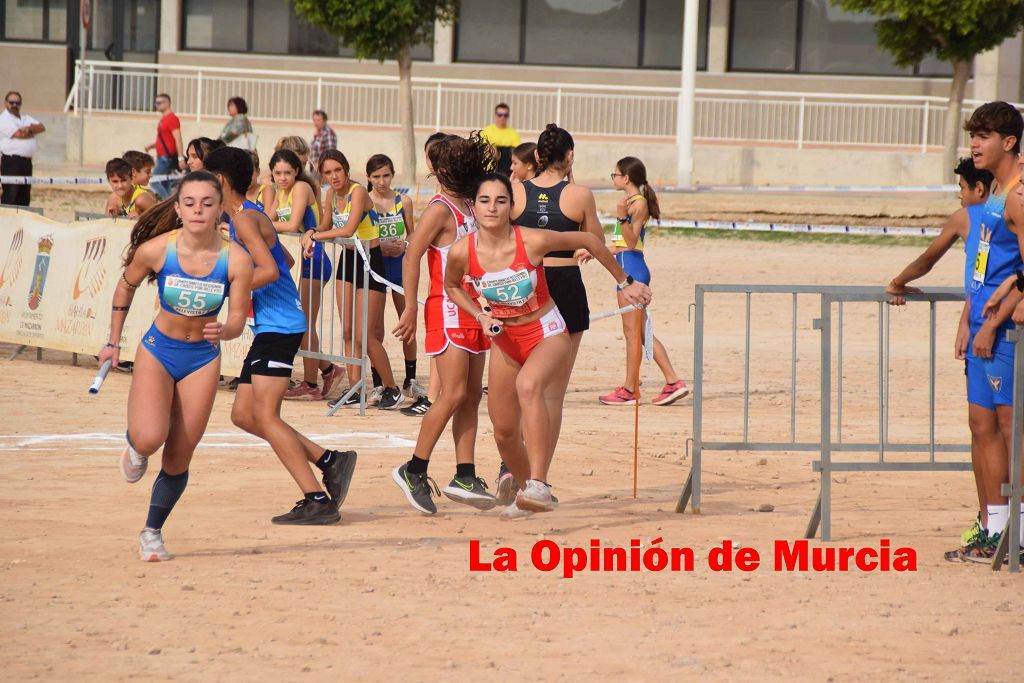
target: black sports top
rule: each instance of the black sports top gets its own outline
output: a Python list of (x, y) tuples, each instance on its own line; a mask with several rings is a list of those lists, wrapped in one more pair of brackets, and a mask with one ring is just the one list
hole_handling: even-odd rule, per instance
[[(548, 229), (560, 232), (571, 232), (581, 230), (581, 224), (570, 219), (563, 214), (560, 208), (560, 194), (569, 181), (563, 180), (551, 187), (544, 188), (536, 186), (528, 179), (523, 184), (526, 196), (525, 208), (518, 218), (514, 220), (515, 224), (523, 227)], [(575, 255), (573, 250), (549, 252), (545, 257), (560, 258), (571, 258)]]

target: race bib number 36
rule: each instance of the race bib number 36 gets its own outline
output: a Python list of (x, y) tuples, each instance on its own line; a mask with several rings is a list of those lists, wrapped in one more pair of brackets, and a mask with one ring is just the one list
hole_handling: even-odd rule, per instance
[(404, 238), (405, 232), (404, 218), (401, 214), (381, 215), (378, 222), (379, 228), (379, 237), (382, 242), (387, 242), (399, 240)]

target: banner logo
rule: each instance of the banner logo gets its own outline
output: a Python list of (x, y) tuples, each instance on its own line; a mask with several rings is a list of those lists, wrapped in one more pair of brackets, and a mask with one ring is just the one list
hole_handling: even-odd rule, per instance
[(82, 295), (87, 293), (91, 297), (96, 295), (102, 287), (106, 273), (102, 260), (105, 251), (106, 237), (96, 237), (86, 242), (83, 259), (74, 283), (73, 294), (73, 300), (78, 300)]
[(3, 267), (0, 271), (0, 288), (4, 288), (4, 285), (15, 281), (19, 275), (22, 264), (22, 258), (21, 249), (24, 237), (24, 229), (19, 229), (13, 236), (7, 255), (4, 261)]
[(35, 263), (33, 276), (28, 298), (28, 305), (31, 310), (36, 310), (41, 303), (49, 266), (53, 242), (52, 237), (44, 237), (38, 241), (38, 251)]

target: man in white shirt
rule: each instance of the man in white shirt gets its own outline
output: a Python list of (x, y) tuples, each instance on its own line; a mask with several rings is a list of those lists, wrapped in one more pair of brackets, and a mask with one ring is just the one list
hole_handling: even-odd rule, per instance
[[(14, 90), (5, 94), (5, 110), (0, 116), (0, 175), (21, 176), (31, 176), (33, 172), (32, 159), (38, 149), (35, 136), (45, 131), (45, 127), (30, 116), (21, 114), (22, 95)], [(0, 203), (11, 205), (26, 206), (30, 204), (31, 184), (4, 184)]]

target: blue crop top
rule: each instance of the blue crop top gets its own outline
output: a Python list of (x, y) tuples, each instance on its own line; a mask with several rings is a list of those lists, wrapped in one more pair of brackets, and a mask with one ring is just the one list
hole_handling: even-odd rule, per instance
[(170, 313), (190, 317), (210, 317), (218, 314), (228, 294), (229, 280), (229, 242), (223, 239), (217, 260), (211, 272), (207, 276), (197, 277), (184, 271), (177, 257), (177, 240), (179, 231), (175, 230), (168, 234), (164, 263), (157, 275), (159, 301), (162, 308)]

